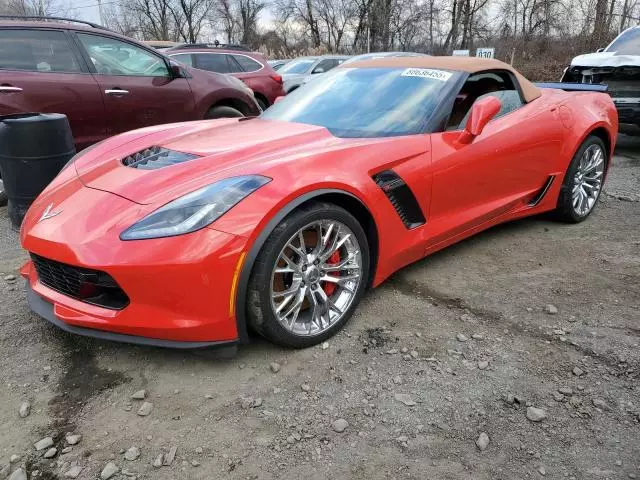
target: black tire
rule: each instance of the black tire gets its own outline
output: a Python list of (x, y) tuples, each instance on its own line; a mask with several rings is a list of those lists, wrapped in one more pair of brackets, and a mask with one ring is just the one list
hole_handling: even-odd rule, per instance
[(606, 147), (602, 139), (592, 134), (583, 142), (576, 152), (569, 165), (564, 177), (563, 183), (559, 194), (555, 214), (555, 218), (563, 222), (570, 223), (579, 223), (586, 219), (596, 207), (602, 191), (602, 184), (595, 203), (591, 209), (584, 215), (579, 214), (574, 208), (572, 195), (575, 182), (575, 177), (580, 164), (581, 159), (585, 151), (593, 145), (597, 145), (601, 148), (605, 155), (603, 177), (608, 167), (608, 159)]
[[(254, 331), (272, 342), (285, 347), (304, 348), (318, 344), (332, 336), (346, 324), (356, 308), (367, 286), (370, 262), (368, 242), (364, 230), (357, 220), (346, 210), (336, 205), (328, 203), (311, 203), (293, 211), (272, 232), (263, 246), (254, 264), (248, 287), (247, 300), (247, 309), (249, 325)], [(314, 336), (297, 335), (285, 329), (276, 318), (271, 305), (271, 273), (283, 247), (296, 232), (311, 222), (324, 219), (342, 222), (354, 233), (358, 242), (362, 258), (361, 279), (350, 305), (339, 320), (325, 331)]]
[(4, 185), (2, 181), (2, 179), (0, 176), (0, 207), (2, 206), (6, 206), (8, 201), (8, 198), (4, 189)]
[(244, 117), (243, 113), (236, 109), (232, 107), (226, 106), (216, 106), (209, 109), (205, 116), (205, 120), (206, 119), (233, 118)]
[(269, 106), (268, 102), (260, 97), (256, 97), (256, 101), (260, 107), (263, 111), (267, 109)]

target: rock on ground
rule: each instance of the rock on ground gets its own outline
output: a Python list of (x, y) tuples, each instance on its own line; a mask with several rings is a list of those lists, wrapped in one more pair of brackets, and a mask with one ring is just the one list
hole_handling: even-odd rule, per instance
[(413, 399), (411, 395), (407, 394), (400, 393), (396, 393), (394, 396), (395, 400), (400, 402), (407, 406), (415, 406), (416, 404), (415, 400)]
[(136, 413), (140, 416), (148, 416), (151, 412), (153, 409), (153, 404), (150, 402), (148, 402), (144, 401)]
[(140, 451), (138, 447), (132, 446), (125, 452), (124, 456), (125, 460), (129, 461), (133, 461), (137, 459), (140, 455)]
[(347, 428), (349, 424), (348, 423), (345, 419), (340, 418), (340, 419), (335, 420), (332, 424), (332, 426), (333, 430), (339, 433), (340, 433), (344, 432)]
[(82, 471), (82, 467), (75, 465), (77, 466), (73, 466), (68, 470), (64, 473), (64, 477), (67, 478), (75, 479), (79, 476)]
[(50, 437), (45, 437), (39, 441), (34, 444), (34, 448), (38, 451), (40, 451), (48, 448), (54, 445), (53, 439)]
[(527, 408), (526, 415), (529, 420), (535, 422), (539, 422), (548, 417), (545, 410), (531, 406)]
[(107, 480), (113, 477), (120, 471), (119, 467), (112, 462), (108, 462), (105, 466), (101, 472), (100, 476), (101, 480)]
[(19, 411), (19, 415), (21, 418), (25, 418), (29, 415), (31, 410), (31, 406), (30, 402), (26, 401), (25, 401), (20, 404)]
[(46, 451), (44, 455), (42, 456), (46, 459), (49, 459), (54, 457), (57, 453), (57, 449), (54, 447)]
[(476, 441), (476, 444), (480, 451), (485, 451), (488, 446), (490, 442), (489, 436), (484, 432), (482, 432)]
[(81, 440), (82, 439), (82, 435), (78, 434), (70, 434), (65, 437), (65, 441), (70, 445), (74, 445), (78, 444)]
[(26, 472), (21, 468), (19, 468), (16, 470), (10, 475), (8, 480), (28, 480)]
[(135, 392), (131, 395), (131, 399), (138, 400), (143, 400), (145, 399), (147, 394), (146, 391), (147, 390), (142, 389)]

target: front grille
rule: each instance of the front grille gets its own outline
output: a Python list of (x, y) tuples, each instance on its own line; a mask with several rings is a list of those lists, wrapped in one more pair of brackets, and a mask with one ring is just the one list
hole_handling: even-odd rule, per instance
[(31, 257), (41, 283), (48, 287), (65, 295), (87, 303), (111, 309), (120, 310), (129, 304), (129, 298), (110, 275), (104, 272), (70, 265), (45, 258), (31, 253)]
[(126, 157), (122, 160), (123, 165), (133, 168), (145, 170), (153, 170), (181, 163), (198, 158), (198, 155), (175, 151), (157, 146), (153, 146), (144, 150), (137, 152)]

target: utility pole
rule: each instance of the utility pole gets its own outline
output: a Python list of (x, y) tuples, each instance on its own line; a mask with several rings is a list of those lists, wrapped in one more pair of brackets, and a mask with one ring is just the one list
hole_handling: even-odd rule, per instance
[(104, 16), (102, 2), (101, 0), (98, 0), (99, 16), (100, 20), (100, 24), (103, 26), (105, 26), (104, 20)]
[(370, 30), (370, 11), (367, 11), (367, 53), (370, 53)]

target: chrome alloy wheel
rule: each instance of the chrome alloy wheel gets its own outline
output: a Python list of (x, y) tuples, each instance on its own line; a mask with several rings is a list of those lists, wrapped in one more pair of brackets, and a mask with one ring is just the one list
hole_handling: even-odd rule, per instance
[(574, 183), (572, 193), (572, 200), (574, 211), (579, 215), (583, 217), (587, 215), (593, 208), (601, 191), (604, 172), (605, 158), (605, 154), (600, 145), (594, 144), (586, 149), (583, 154), (574, 177)]
[(313, 336), (321, 334), (334, 325), (344, 316), (354, 299), (362, 280), (362, 258), (357, 238), (350, 228), (337, 220), (319, 220), (308, 224), (296, 232), (287, 242), (279, 255), (272, 273), (270, 291), (273, 311), (280, 324), (288, 331), (299, 336)]

